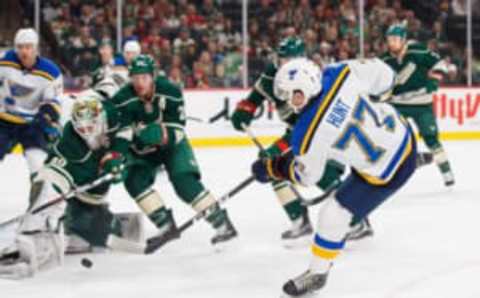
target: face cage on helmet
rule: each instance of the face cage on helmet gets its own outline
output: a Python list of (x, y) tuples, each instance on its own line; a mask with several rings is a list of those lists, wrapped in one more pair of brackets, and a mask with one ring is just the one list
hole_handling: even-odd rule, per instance
[(92, 140), (98, 137), (106, 132), (106, 117), (104, 111), (100, 111), (95, 115), (90, 114), (90, 117), (84, 117), (80, 119), (74, 115), (72, 121), (73, 126), (76, 132), (83, 138), (88, 141)]

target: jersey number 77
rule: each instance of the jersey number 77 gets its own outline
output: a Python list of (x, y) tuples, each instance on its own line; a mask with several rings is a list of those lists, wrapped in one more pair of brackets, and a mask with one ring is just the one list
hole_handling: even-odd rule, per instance
[(377, 113), (371, 105), (364, 98), (360, 97), (353, 112), (353, 119), (349, 122), (341, 135), (334, 144), (334, 147), (340, 150), (345, 150), (349, 147), (352, 140), (354, 140), (360, 148), (369, 162), (374, 163), (378, 161), (383, 156), (385, 149), (375, 144), (369, 136), (365, 128), (365, 120), (367, 116), (373, 119), (375, 126), (393, 133), (395, 130), (395, 119), (393, 115), (388, 115), (382, 118)]

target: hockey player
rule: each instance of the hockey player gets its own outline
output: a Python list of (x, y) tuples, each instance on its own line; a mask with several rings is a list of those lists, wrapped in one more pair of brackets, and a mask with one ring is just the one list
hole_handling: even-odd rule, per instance
[(6, 52), (0, 59), (0, 161), (11, 152), (16, 144), (21, 144), (23, 148), (23, 153), (26, 159), (31, 177), (40, 169), (47, 155), (47, 146), (59, 137), (61, 131), (59, 123), (60, 117), (60, 104), (58, 97), (63, 93), (63, 79), (59, 68), (51, 61), (38, 55), (38, 49), (39, 37), (33, 28), (19, 29), (14, 37), (14, 49)]
[(134, 40), (130, 40), (125, 43), (123, 50), (123, 57), (124, 61), (127, 66), (131, 64), (131, 63), (135, 57), (141, 54), (141, 47), (138, 41)]
[(159, 193), (153, 187), (158, 168), (163, 165), (178, 196), (185, 202), (189, 204), (198, 212), (209, 209), (211, 214), (206, 218), (216, 231), (216, 235), (211, 240), (212, 244), (229, 240), (238, 234), (231, 223), (226, 211), (220, 208), (216, 202), (215, 197), (205, 188), (200, 179), (200, 170), (198, 166), (187, 136), (184, 130), (185, 118), (184, 103), (181, 90), (162, 76), (155, 77), (154, 60), (148, 55), (139, 55), (132, 62), (130, 66), (130, 74), (131, 82), (125, 86), (113, 97), (112, 101), (119, 110), (121, 117), (121, 127), (127, 129), (121, 133), (127, 139), (133, 142), (131, 148), (136, 164), (130, 167), (125, 182), (126, 189), (143, 210), (147, 214), (156, 222), (162, 234), (170, 235), (177, 229), (171, 210), (166, 207)]
[[(139, 217), (135, 215), (115, 215), (109, 211), (105, 198), (111, 182), (109, 182), (67, 199), (67, 203), (62, 201), (36, 214), (27, 213), (20, 225), (14, 246), (3, 252), (3, 262), (0, 262), (0, 277), (20, 279), (33, 276), (38, 272), (63, 264), (64, 243), (62, 219), (65, 211), (65, 232), (69, 236), (68, 249), (72, 252), (85, 252), (92, 246), (118, 248), (123, 244), (122, 237), (129, 237), (131, 242), (140, 240), (141, 232)], [(127, 157), (111, 150), (111, 146), (124, 147), (128, 153), (128, 142), (120, 138), (114, 138), (119, 126), (119, 119), (115, 108), (107, 102), (102, 104), (99, 99), (80, 96), (73, 106), (71, 120), (65, 126), (62, 137), (55, 144), (44, 166), (35, 178), (35, 182), (38, 186), (32, 210), (80, 186), (93, 182), (108, 173), (113, 174), (114, 182), (122, 182), (126, 174), (125, 161)], [(131, 223), (127, 229), (122, 219), (129, 219)], [(126, 235), (127, 230), (131, 230), (135, 226), (133, 233)], [(11, 257), (5, 259), (5, 253)]]
[(92, 73), (92, 82), (91, 86), (97, 85), (97, 83), (106, 78), (109, 77), (113, 78), (117, 83), (122, 85), (128, 81), (128, 65), (126, 61), (122, 55), (114, 53), (114, 49), (112, 44), (110, 40), (103, 40), (99, 48), (99, 62), (94, 69)]
[[(418, 43), (407, 40), (407, 31), (404, 24), (395, 24), (390, 26), (386, 33), (387, 37), (388, 52), (383, 55), (382, 59), (397, 72), (397, 77), (391, 102), (404, 117), (411, 118), (416, 125), (427, 146), (433, 155), (433, 159), (437, 165), (443, 177), (444, 182), (446, 186), (452, 186), (455, 182), (452, 170), (446, 154), (439, 140), (439, 135), (438, 128), (435, 116), (433, 112), (433, 94), (438, 88), (438, 84), (441, 80), (445, 72), (441, 58), (435, 53), (429, 50), (424, 46)], [(432, 158), (431, 154), (420, 154), (421, 160), (418, 162), (425, 163), (431, 162)]]
[(128, 73), (128, 67), (133, 59), (137, 56), (141, 54), (141, 47), (137, 40), (130, 40), (125, 43), (122, 56), (115, 57), (111, 62), (99, 68), (93, 73), (92, 82), (92, 90), (100, 93), (105, 98), (111, 98), (116, 92), (121, 87), (129, 82)]
[[(280, 155), (286, 152), (290, 149), (290, 133), (291, 127), (297, 120), (297, 116), (289, 105), (275, 96), (273, 92), (273, 79), (277, 73), (278, 67), (294, 58), (305, 56), (305, 45), (302, 39), (295, 37), (288, 37), (281, 41), (277, 49), (277, 61), (270, 63), (257, 81), (247, 98), (239, 102), (233, 114), (231, 119), (233, 126), (236, 130), (243, 131), (243, 126), (249, 126), (254, 118), (255, 113), (258, 107), (264, 104), (265, 100), (271, 102), (275, 107), (281, 120), (286, 123), (288, 127), (284, 135), (262, 153), (261, 151), (261, 156), (275, 156)], [(292, 222), (292, 227), (286, 231), (282, 233), (281, 238), (287, 242), (311, 235), (312, 229), (308, 215), (308, 211), (306, 207), (302, 205), (298, 194), (288, 180), (278, 180), (271, 183), (277, 198)], [(339, 180), (344, 171), (344, 167), (331, 161), (327, 166), (324, 176), (317, 185), (324, 190)], [(355, 237), (371, 235), (373, 231), (370, 228), (367, 222)]]
[(287, 282), (282, 289), (287, 296), (302, 297), (322, 288), (326, 282), (329, 271), (334, 261), (345, 245), (345, 239), (352, 217), (364, 218), (371, 212), (404, 185), (414, 172), (416, 165), (416, 146), (414, 136), (407, 122), (399, 116), (394, 107), (385, 103), (373, 103), (367, 94), (380, 98), (388, 95), (393, 84), (394, 72), (384, 63), (378, 59), (342, 63), (326, 68), (323, 73), (314, 63), (305, 59), (295, 59), (282, 66), (276, 75), (274, 81), (275, 95), (286, 102), (299, 112), (299, 118), (293, 129), (292, 138), (292, 153), (278, 157), (260, 159), (253, 164), (252, 170), (257, 179), (262, 182), (287, 179), (295, 183), (306, 185), (315, 184), (322, 177), (328, 159), (333, 159), (352, 168), (348, 177), (325, 203), (320, 207), (317, 228), (312, 247), (312, 260), (307, 272)]

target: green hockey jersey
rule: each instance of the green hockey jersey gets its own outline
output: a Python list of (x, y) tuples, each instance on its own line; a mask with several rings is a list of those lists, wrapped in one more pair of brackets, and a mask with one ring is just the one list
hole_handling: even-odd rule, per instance
[(252, 90), (247, 98), (247, 100), (253, 103), (258, 107), (258, 106), (262, 105), (265, 100), (268, 100), (273, 103), (277, 110), (279, 116), (281, 120), (285, 122), (289, 125), (293, 125), (296, 121), (297, 117), (292, 108), (285, 102), (275, 97), (273, 89), (274, 78), (278, 70), (275, 64), (270, 63), (265, 70), (257, 80)]
[(392, 103), (402, 105), (409, 105), (430, 104), (432, 101), (432, 93), (438, 89), (438, 81), (429, 76), (430, 71), (436, 69), (442, 72), (441, 65), (441, 59), (439, 55), (431, 51), (421, 44), (412, 42), (408, 42), (406, 52), (402, 59), (398, 59), (387, 52), (381, 58), (396, 71), (397, 75), (395, 85), (393, 92), (393, 98)]
[[(47, 166), (63, 176), (69, 182), (72, 187), (79, 186), (95, 181), (104, 174), (100, 167), (100, 162), (106, 153), (110, 151), (113, 146), (120, 147), (126, 147), (124, 140), (116, 138), (116, 133), (120, 126), (118, 112), (109, 102), (103, 102), (103, 106), (107, 114), (108, 124), (108, 130), (101, 140), (102, 145), (97, 150), (92, 150), (83, 139), (75, 130), (71, 121), (67, 122), (64, 128), (62, 136), (59, 141), (55, 143), (46, 162)], [(96, 188), (77, 196), (79, 199), (89, 203), (98, 204), (102, 202), (103, 196), (108, 188), (108, 184)]]
[(121, 116), (120, 123), (122, 131), (119, 135), (132, 142), (131, 146), (132, 150), (138, 154), (147, 154), (157, 150), (154, 146), (148, 148), (142, 147), (136, 139), (137, 133), (147, 125), (153, 123), (164, 124), (167, 130), (169, 141), (169, 146), (179, 143), (185, 136), (184, 128), (186, 120), (184, 108), (184, 102), (182, 93), (178, 86), (172, 83), (162, 75), (155, 78), (155, 89), (153, 97), (150, 103), (144, 103), (136, 94), (132, 84), (130, 83), (123, 87), (111, 100), (111, 101), (119, 111)]

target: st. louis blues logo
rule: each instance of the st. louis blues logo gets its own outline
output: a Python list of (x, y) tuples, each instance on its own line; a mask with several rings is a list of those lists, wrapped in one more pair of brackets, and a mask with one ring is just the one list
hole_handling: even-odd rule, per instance
[(10, 92), (11, 96), (18, 97), (25, 97), (31, 95), (34, 91), (34, 89), (21, 85), (17, 84), (13, 82), (10, 82)]
[(288, 72), (289, 80), (294, 80), (296, 73), (297, 75), (298, 70), (297, 69), (293, 69)]

